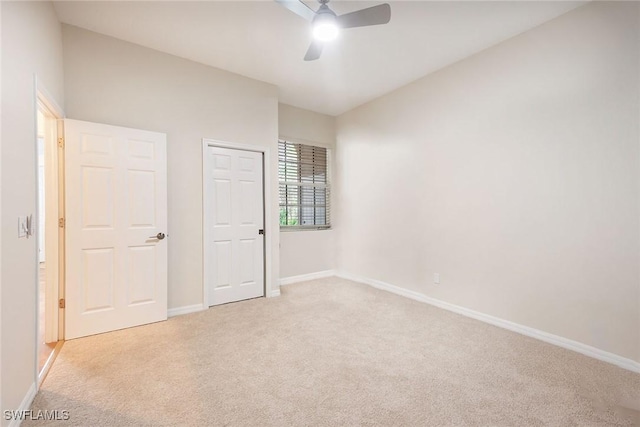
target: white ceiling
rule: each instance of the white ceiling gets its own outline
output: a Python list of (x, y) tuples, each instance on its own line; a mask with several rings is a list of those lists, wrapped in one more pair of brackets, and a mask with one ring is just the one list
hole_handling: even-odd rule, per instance
[[(153, 1), (149, 2), (95, 1), (54, 2), (59, 19), (63, 22), (276, 85), (279, 89), (280, 102), (331, 115), (337, 115), (406, 84), (416, 79), (527, 30), (585, 3), (557, 1), (433, 1), (391, 1), (391, 22), (386, 25), (349, 29), (324, 50), (322, 57), (316, 61), (306, 63), (303, 59), (311, 37), (309, 23), (273, 1)], [(335, 12), (340, 14), (382, 3), (365, 1), (334, 1), (329, 4)], [(308, 5), (317, 7), (309, 0)]]

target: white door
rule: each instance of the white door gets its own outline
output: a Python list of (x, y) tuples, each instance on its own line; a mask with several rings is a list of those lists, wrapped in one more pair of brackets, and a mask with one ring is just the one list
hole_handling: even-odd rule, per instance
[(65, 338), (69, 339), (165, 320), (167, 316), (167, 242), (164, 238), (167, 230), (166, 134), (72, 120), (65, 120), (65, 165), (66, 233)]
[(209, 299), (208, 305), (214, 305), (264, 296), (264, 234), (263, 169), (262, 153), (215, 147), (208, 147), (205, 151), (205, 208), (205, 264)]

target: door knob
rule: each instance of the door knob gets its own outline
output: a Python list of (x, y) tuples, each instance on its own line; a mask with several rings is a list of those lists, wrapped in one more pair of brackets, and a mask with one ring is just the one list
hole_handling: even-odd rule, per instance
[(158, 233), (156, 234), (158, 235), (153, 236), (148, 237), (150, 238), (154, 238), (159, 240), (163, 240), (165, 238), (165, 234), (160, 232)]

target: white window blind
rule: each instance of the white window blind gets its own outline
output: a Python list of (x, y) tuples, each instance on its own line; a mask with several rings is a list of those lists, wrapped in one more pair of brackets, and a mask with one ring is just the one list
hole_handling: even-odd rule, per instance
[(279, 140), (279, 185), (280, 223), (281, 228), (330, 228), (330, 189), (328, 175), (328, 157), (326, 148)]

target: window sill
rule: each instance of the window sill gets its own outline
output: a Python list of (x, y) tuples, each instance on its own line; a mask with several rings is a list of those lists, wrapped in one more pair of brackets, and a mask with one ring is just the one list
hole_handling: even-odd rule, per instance
[(280, 232), (288, 232), (311, 231), (329, 231), (332, 229), (331, 226), (306, 226), (308, 227), (300, 226), (290, 226), (284, 227), (280, 226)]

